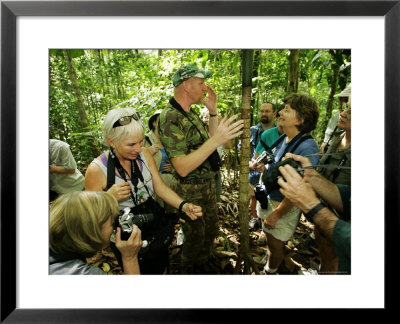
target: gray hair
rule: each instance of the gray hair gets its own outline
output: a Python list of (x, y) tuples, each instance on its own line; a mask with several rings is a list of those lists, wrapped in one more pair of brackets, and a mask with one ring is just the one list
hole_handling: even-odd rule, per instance
[(113, 128), (114, 123), (121, 118), (126, 116), (130, 116), (136, 113), (136, 109), (129, 107), (124, 108), (117, 108), (109, 111), (105, 117), (103, 123), (103, 141), (104, 145), (109, 146), (108, 139), (112, 141), (117, 144), (124, 138), (128, 136), (134, 135), (135, 136), (140, 135), (144, 135), (144, 128), (140, 121), (136, 121), (136, 120), (132, 118), (131, 122), (124, 126), (120, 126)]

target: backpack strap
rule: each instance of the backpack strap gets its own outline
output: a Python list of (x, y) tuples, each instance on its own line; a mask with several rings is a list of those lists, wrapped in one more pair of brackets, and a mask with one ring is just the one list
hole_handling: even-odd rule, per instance
[(293, 153), (301, 143), (305, 141), (305, 140), (312, 139), (312, 136), (310, 134), (306, 134), (308, 135), (303, 136), (294, 144), (292, 148), (285, 153)]
[(107, 164), (107, 180), (106, 191), (110, 189), (115, 182), (115, 169), (116, 167), (114, 159), (111, 159), (109, 156)]
[(262, 139), (261, 137), (259, 142), (261, 143), (265, 150), (269, 150), (270, 149), (268, 145), (262, 140)]
[[(293, 153), (302, 142), (308, 139), (312, 139), (312, 136), (309, 134), (304, 135), (304, 133), (299, 133), (290, 141), (283, 153), (279, 158), (279, 161), (283, 160), (282, 159), (286, 154), (287, 153)], [(286, 136), (285, 134), (282, 134), (281, 138), (279, 138), (277, 142), (281, 142)]]
[(281, 143), (286, 136), (287, 135), (283, 134), (269, 147), (260, 137), (260, 142), (266, 151), (270, 151), (270, 152), (277, 146)]

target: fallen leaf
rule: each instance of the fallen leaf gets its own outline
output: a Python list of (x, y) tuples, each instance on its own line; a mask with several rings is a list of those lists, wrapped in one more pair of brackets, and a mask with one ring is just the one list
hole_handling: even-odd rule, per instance
[(102, 270), (107, 273), (109, 272), (111, 268), (109, 264), (107, 263), (103, 263)]

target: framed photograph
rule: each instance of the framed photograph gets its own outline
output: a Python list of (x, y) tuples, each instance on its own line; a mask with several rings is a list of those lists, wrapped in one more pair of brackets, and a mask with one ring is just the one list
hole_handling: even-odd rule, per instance
[[(110, 322), (223, 322), (236, 319), (242, 311), (252, 309), (260, 316), (265, 308), (391, 308), (394, 303), (388, 296), (398, 280), (392, 271), (395, 245), (388, 242), (398, 234), (399, 195), (398, 184), (400, 66), (400, 1), (160, 1), (2, 1), (1, 7), (1, 321), (8, 323), (24, 322), (85, 323), (89, 321)], [(205, 276), (118, 276), (48, 276), (48, 269), (48, 95), (48, 52), (49, 48), (140, 48), (144, 49), (203, 48), (350, 48), (352, 52), (352, 101), (356, 131), (353, 136), (354, 146), (352, 204), (354, 218), (352, 224), (352, 274), (348, 276), (283, 276)], [(275, 295), (274, 300), (268, 299), (268, 290)]]

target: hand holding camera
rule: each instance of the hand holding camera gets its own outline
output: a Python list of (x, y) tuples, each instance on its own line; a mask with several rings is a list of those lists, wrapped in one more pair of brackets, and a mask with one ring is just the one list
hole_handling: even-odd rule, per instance
[(284, 160), (288, 159), (289, 158), (296, 161), (300, 164), (302, 168), (311, 167), (312, 165), (312, 164), (308, 158), (300, 155), (298, 155), (291, 153), (287, 153), (283, 159)]
[(249, 161), (249, 169), (254, 170), (255, 170), (257, 165), (255, 161), (256, 160), (253, 160)]
[(257, 164), (261, 163), (266, 164), (270, 164), (274, 163), (275, 159), (274, 155), (268, 151), (265, 150), (255, 161)]
[(121, 240), (125, 241), (129, 239), (133, 231), (133, 228), (136, 227), (143, 229), (141, 230), (146, 230), (153, 226), (154, 217), (154, 213), (146, 214), (135, 214), (131, 213), (130, 207), (127, 207), (121, 210), (119, 215), (115, 218), (114, 228), (116, 229), (121, 228), (121, 236), (120, 234)]
[(283, 159), (287, 159), (288, 158), (292, 159), (296, 161), (300, 164), (302, 169), (305, 170), (300, 174), (302, 175), (305, 182), (312, 182), (311, 177), (318, 176), (320, 176), (318, 172), (313, 168), (312, 169), (312, 164), (308, 158), (303, 156), (297, 155), (291, 153), (287, 153)]
[[(262, 180), (265, 186), (267, 192), (270, 193), (275, 190), (278, 190), (280, 187), (278, 183), (278, 178), (283, 175), (281, 175), (279, 168), (285, 165), (289, 165), (291, 166), (296, 170), (297, 170), (301, 167), (300, 163), (296, 161), (291, 158), (287, 158), (283, 161), (281, 161), (276, 164), (273, 169), (268, 170), (268, 171), (263, 173), (262, 178)], [(302, 171), (296, 171), (299, 172), (302, 176)]]
[(256, 164), (256, 170), (261, 173), (262, 173), (266, 170), (265, 165), (263, 162), (260, 162)]
[(127, 240), (122, 239), (122, 229), (117, 226), (115, 240), (115, 245), (120, 252), (123, 260), (138, 258), (137, 257), (139, 251), (142, 247), (143, 243), (141, 239), (141, 232), (139, 228), (133, 224), (131, 232)]

